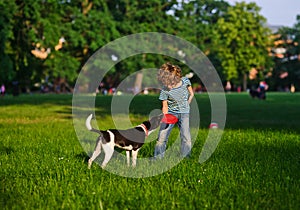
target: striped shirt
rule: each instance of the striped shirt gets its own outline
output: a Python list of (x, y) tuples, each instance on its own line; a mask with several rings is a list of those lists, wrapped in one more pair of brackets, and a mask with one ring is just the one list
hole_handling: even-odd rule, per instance
[(182, 80), (182, 83), (180, 87), (169, 89), (167, 87), (163, 87), (163, 88), (160, 92), (159, 100), (167, 100), (168, 106), (168, 112), (171, 113), (189, 113), (190, 109), (188, 101), (189, 95), (189, 93), (187, 87), (192, 85), (189, 79), (185, 77), (182, 77), (181, 82)]

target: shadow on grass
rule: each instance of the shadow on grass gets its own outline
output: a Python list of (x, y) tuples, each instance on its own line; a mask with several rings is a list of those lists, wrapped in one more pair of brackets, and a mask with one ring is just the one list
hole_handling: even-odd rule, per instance
[(61, 118), (68, 119), (72, 120), (73, 119), (72, 114), (72, 108), (68, 106), (69, 107), (64, 107), (60, 110), (55, 112), (57, 113), (61, 116), (63, 117)]
[(1, 142), (0, 147), (0, 155), (8, 155), (14, 152), (14, 149), (13, 148), (9, 146), (10, 147), (4, 146)]
[[(250, 128), (261, 130), (265, 129), (282, 130), (290, 130), (300, 133), (300, 110), (299, 108), (300, 94), (267, 93), (267, 100), (262, 100), (252, 99), (248, 93), (232, 93), (226, 95), (227, 105), (227, 117), (225, 129), (252, 129)], [(54, 105), (61, 106), (61, 109), (56, 112), (66, 119), (72, 119), (72, 94), (36, 94), (32, 95), (21, 95), (17, 97), (8, 96), (0, 99), (0, 107), (14, 105), (18, 106), (27, 105), (25, 104), (39, 107), (41, 105)], [(136, 116), (147, 117), (155, 109), (161, 109), (161, 103), (158, 98), (158, 95), (138, 95), (133, 98), (128, 108), (129, 113)], [(209, 96), (206, 94), (196, 94), (195, 97), (199, 108), (200, 116), (200, 128), (207, 128), (211, 121), (211, 110)], [(95, 98), (95, 108), (96, 114), (104, 118), (111, 117), (111, 104), (113, 96), (106, 96), (100, 95), (96, 97), (91, 95), (87, 95), (86, 100), (93, 98)], [(124, 109), (120, 108), (120, 113), (124, 113)], [(83, 97), (83, 104), (86, 99)], [(121, 108), (124, 104), (120, 104)]]
[(84, 152), (82, 152), (80, 153), (76, 155), (75, 154), (76, 159), (82, 160), (87, 163), (89, 159), (89, 156)]
[(18, 96), (13, 96), (9, 95), (1, 98), (0, 101), (0, 106), (17, 105), (40, 105), (44, 104), (63, 105), (72, 105), (72, 94), (30, 94), (32, 95), (27, 94), (23, 94)]

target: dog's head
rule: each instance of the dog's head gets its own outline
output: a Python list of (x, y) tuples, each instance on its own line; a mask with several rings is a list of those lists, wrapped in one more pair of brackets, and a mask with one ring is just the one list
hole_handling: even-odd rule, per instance
[(156, 129), (161, 123), (161, 121), (164, 115), (162, 114), (158, 115), (153, 117), (148, 121), (143, 122), (144, 126), (145, 125), (149, 132), (150, 132)]

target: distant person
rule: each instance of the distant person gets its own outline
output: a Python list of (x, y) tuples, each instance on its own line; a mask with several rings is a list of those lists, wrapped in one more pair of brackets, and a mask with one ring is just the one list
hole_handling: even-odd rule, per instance
[(19, 94), (19, 82), (18, 81), (14, 81), (12, 82), (13, 88), (13, 96), (18, 96)]
[(296, 90), (295, 86), (293, 85), (295, 84), (292, 84), (290, 90), (291, 93), (294, 93)]
[(0, 89), (1, 95), (2, 96), (4, 96), (6, 91), (5, 86), (6, 85), (2, 84)]
[(250, 94), (252, 98), (256, 98), (264, 100), (266, 99), (266, 91), (268, 88), (268, 86), (266, 82), (265, 81), (261, 81), (259, 84), (259, 87), (255, 90), (251, 89), (250, 92)]
[(231, 92), (232, 87), (230, 81), (227, 81), (225, 88), (226, 92)]

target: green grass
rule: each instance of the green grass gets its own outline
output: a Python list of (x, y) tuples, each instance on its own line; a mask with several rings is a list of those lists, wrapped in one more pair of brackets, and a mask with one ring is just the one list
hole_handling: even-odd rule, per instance
[[(201, 116), (201, 124), (196, 142), (192, 150), (192, 157), (184, 160), (170, 170), (162, 174), (147, 178), (128, 178), (116, 175), (102, 169), (95, 163), (91, 170), (87, 170), (87, 156), (78, 140), (73, 127), (72, 116), (72, 95), (22, 95), (16, 98), (9, 96), (0, 99), (0, 204), (3, 209), (300, 209), (300, 94), (269, 93), (266, 101), (253, 100), (246, 94), (227, 94), (227, 118), (226, 127), (221, 141), (210, 159), (203, 164), (199, 164), (199, 156), (208, 131), (208, 127), (210, 120), (210, 104), (208, 96), (204, 94), (196, 96)], [(130, 117), (133, 124), (138, 124), (147, 118), (150, 111), (160, 106), (156, 96), (137, 96), (130, 105)], [(111, 128), (113, 124), (110, 115), (110, 105), (111, 97), (98, 96), (96, 101), (97, 115), (101, 115), (101, 121), (97, 118), (100, 128)], [(150, 157), (153, 153), (155, 140), (144, 146), (140, 152), (141, 157)], [(155, 139), (156, 135), (149, 137)]]

